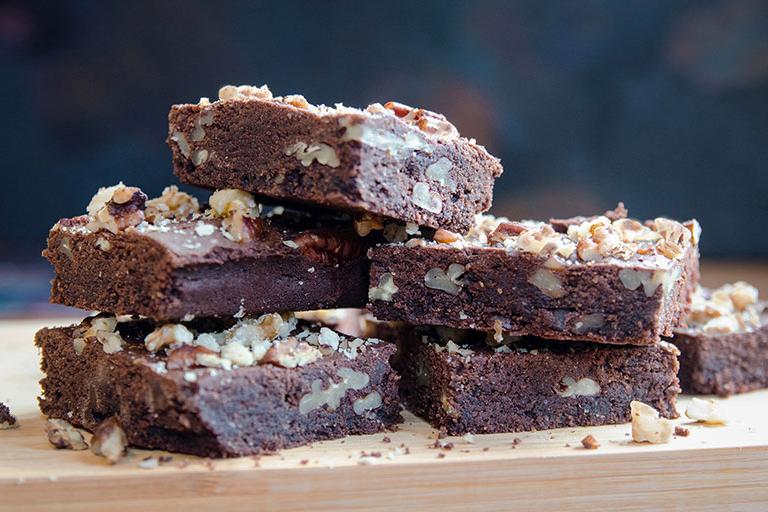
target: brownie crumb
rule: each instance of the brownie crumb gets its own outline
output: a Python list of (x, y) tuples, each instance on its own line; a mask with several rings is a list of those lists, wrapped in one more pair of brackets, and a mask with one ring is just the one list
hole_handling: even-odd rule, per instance
[(687, 428), (680, 426), (676, 426), (674, 430), (674, 434), (677, 436), (684, 437), (688, 437), (690, 434), (690, 430)]
[(582, 446), (586, 449), (592, 450), (600, 448), (600, 444), (593, 435), (588, 435), (581, 440)]
[(306, 465), (310, 462), (309, 461), (308, 459), (303, 459), (299, 462), (301, 466)]
[(519, 438), (514, 438), (512, 442), (513, 445), (517, 445), (521, 443), (523, 441)]
[(489, 451), (489, 447), (484, 447), (482, 450), (483, 452), (487, 452)]
[(391, 439), (387, 436), (385, 436), (381, 441), (381, 442), (386, 443), (391, 443)]
[(441, 459), (446, 457), (444, 456), (446, 456), (444, 452), (441, 452), (437, 454), (437, 458)]
[(0, 430), (9, 429), (18, 427), (16, 418), (15, 418), (6, 404), (0, 402)]

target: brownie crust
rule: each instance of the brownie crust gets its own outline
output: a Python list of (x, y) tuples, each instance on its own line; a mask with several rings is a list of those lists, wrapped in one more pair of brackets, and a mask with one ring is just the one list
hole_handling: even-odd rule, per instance
[[(183, 183), (210, 188), (235, 188), (252, 192), (262, 199), (377, 215), (400, 221), (463, 232), (470, 227), (475, 213), (487, 210), (491, 205), (494, 180), (503, 173), (499, 161), (473, 142), (461, 137), (431, 137), (393, 115), (373, 114), (360, 110), (344, 108), (321, 114), (280, 101), (250, 99), (243, 101), (217, 101), (211, 104), (191, 104), (173, 105), (169, 114), (169, 145), (173, 153), (173, 171)], [(323, 154), (332, 161), (322, 164), (320, 158), (302, 157), (289, 149), (297, 145), (311, 146), (321, 144)], [(449, 167), (447, 180), (431, 178), (427, 168), (438, 162), (441, 168)], [(440, 201), (441, 205), (418, 206), (420, 195), (423, 201)]]
[(469, 355), (449, 349), (435, 350), (434, 336), (429, 336), (429, 344), (422, 341), (420, 332), (411, 327), (401, 327), (395, 367), (402, 377), (401, 397), (406, 407), (438, 428), (445, 428), (448, 434), (513, 432), (622, 423), (630, 421), (630, 401), (637, 400), (656, 408), (663, 417), (674, 418), (679, 417), (674, 404), (679, 392), (677, 350), (668, 343), (645, 347), (625, 346), (602, 346), (586, 343), (565, 344), (526, 340), (519, 345), (510, 345), (510, 352), (499, 353), (483, 345), (469, 347), (474, 350)]
[(80, 308), (120, 314), (137, 314), (160, 320), (180, 319), (187, 315), (227, 316), (275, 311), (294, 311), (343, 307), (360, 307), (365, 304), (368, 285), (368, 262), (365, 257), (366, 241), (355, 233), (350, 225), (325, 228), (297, 226), (277, 219), (260, 219), (263, 225), (257, 238), (244, 242), (234, 242), (223, 235), (220, 220), (178, 221), (163, 229), (143, 225), (113, 234), (105, 229), (94, 233), (84, 229), (87, 216), (62, 220), (51, 230), (44, 256), (52, 263), (56, 275), (52, 285), (51, 302)]
[(680, 379), (683, 391), (692, 394), (715, 394), (723, 397), (768, 387), (768, 323), (758, 329), (750, 332), (722, 334), (710, 334), (684, 330), (676, 331), (673, 341), (680, 350)]
[[(106, 354), (98, 342), (87, 343), (79, 356), (73, 344), (75, 326), (63, 328), (43, 329), (36, 334), (36, 344), (42, 350), (43, 396), (39, 401), (41, 410), (47, 417), (64, 419), (76, 426), (92, 431), (104, 420), (113, 416), (124, 430), (131, 445), (142, 448), (159, 449), (210, 457), (232, 457), (263, 453), (317, 441), (339, 438), (348, 435), (377, 433), (402, 421), (397, 393), (398, 378), (387, 361), (395, 350), (393, 345), (382, 343), (371, 347), (352, 361), (340, 356), (325, 357), (304, 367), (285, 368), (268, 364), (224, 370), (200, 368), (192, 370), (172, 369), (157, 365), (164, 359), (145, 351), (139, 343), (128, 343), (122, 352)], [(341, 382), (339, 371), (345, 369), (369, 375), (369, 383), (362, 389), (347, 389), (336, 409), (323, 406), (302, 414), (299, 409), (300, 400), (313, 391), (313, 383), (321, 383), (323, 389), (331, 382)], [(374, 391), (381, 396), (381, 406), (357, 414), (354, 403)]]
[[(549, 296), (531, 282), (535, 273), (546, 266), (546, 260), (525, 252), (511, 253), (502, 248), (486, 247), (456, 248), (444, 245), (407, 247), (401, 243), (374, 247), (368, 252), (371, 259), (371, 287), (380, 282), (385, 274), (391, 274), (396, 291), (389, 300), (369, 300), (369, 309), (379, 320), (402, 321), (422, 325), (434, 325), (499, 332), (515, 335), (529, 335), (558, 340), (585, 340), (609, 344), (651, 345), (657, 343), (662, 335), (670, 335), (675, 327), (683, 325), (698, 278), (698, 250), (691, 246), (680, 260), (672, 262), (651, 294), (646, 293), (643, 285), (631, 291), (621, 281), (620, 272), (624, 269), (653, 272), (627, 263), (602, 263), (575, 265), (546, 271), (554, 275), (562, 289), (562, 297)], [(428, 286), (424, 279), (433, 268), (445, 272), (451, 264), (461, 265), (464, 270), (455, 294)]]

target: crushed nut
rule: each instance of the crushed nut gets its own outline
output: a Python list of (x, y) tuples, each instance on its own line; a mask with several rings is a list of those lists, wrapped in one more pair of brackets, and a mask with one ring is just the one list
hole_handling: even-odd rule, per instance
[(147, 201), (144, 213), (146, 220), (155, 224), (164, 219), (185, 220), (200, 212), (200, 208), (198, 200), (189, 194), (179, 191), (177, 186), (173, 185), (165, 188), (160, 197), (154, 198)]
[(695, 421), (708, 425), (725, 425), (727, 421), (720, 412), (718, 402), (710, 399), (705, 400), (697, 398), (693, 398), (691, 402), (685, 410), (686, 417)]
[(281, 366), (285, 368), (293, 368), (309, 364), (321, 358), (322, 354), (318, 349), (293, 337), (284, 340), (276, 342), (265, 354), (260, 362)]
[(114, 417), (112, 417), (101, 423), (95, 430), (91, 442), (91, 451), (96, 455), (104, 457), (112, 464), (117, 463), (127, 452), (127, 438), (125, 433)]
[(654, 444), (659, 444), (668, 443), (671, 437), (673, 429), (672, 423), (668, 420), (660, 417), (658, 412), (652, 407), (644, 403), (637, 401), (632, 401), (630, 405), (631, 409), (632, 425), (632, 438), (636, 443), (646, 442)]
[(375, 230), (382, 230), (384, 227), (383, 219), (380, 217), (365, 213), (360, 220), (354, 220), (354, 227), (359, 236), (363, 237), (368, 235)]
[(340, 160), (334, 148), (327, 144), (323, 143), (315, 143), (307, 144), (303, 142), (298, 142), (285, 147), (284, 152), (285, 156), (295, 156), (304, 167), (309, 167), (315, 161), (320, 164), (333, 168), (340, 166)]
[(87, 209), (90, 220), (86, 226), (88, 230), (95, 232), (105, 229), (113, 233), (141, 224), (144, 219), (144, 209), (147, 197), (138, 187), (126, 187), (122, 182), (117, 185), (100, 189), (90, 202)]
[(430, 190), (428, 184), (422, 182), (418, 182), (413, 186), (412, 199), (413, 204), (432, 213), (439, 213), (442, 211), (443, 205), (441, 198), (437, 194), (433, 194)]
[(49, 442), (58, 449), (87, 450), (88, 446), (81, 432), (73, 427), (71, 424), (64, 420), (58, 419), (48, 419), (46, 423), (45, 431)]
[(565, 398), (583, 396), (595, 396), (599, 394), (601, 390), (600, 385), (592, 379), (588, 378), (582, 378), (577, 381), (573, 378), (569, 376), (565, 376), (562, 380), (559, 387), (555, 390), (558, 395)]
[(560, 298), (566, 295), (566, 292), (560, 280), (555, 273), (548, 269), (544, 268), (539, 268), (534, 273), (527, 281), (532, 284), (550, 298)]
[(188, 328), (182, 324), (165, 324), (158, 327), (152, 332), (146, 336), (144, 341), (146, 349), (151, 352), (156, 352), (164, 347), (176, 344), (186, 344), (190, 343), (194, 340), (194, 336)]
[(590, 434), (583, 438), (581, 441), (582, 446), (586, 449), (594, 450), (599, 448), (600, 444), (594, 436)]
[(449, 244), (457, 241), (461, 238), (459, 234), (440, 228), (434, 233), (433, 238), (436, 242), (445, 244)]

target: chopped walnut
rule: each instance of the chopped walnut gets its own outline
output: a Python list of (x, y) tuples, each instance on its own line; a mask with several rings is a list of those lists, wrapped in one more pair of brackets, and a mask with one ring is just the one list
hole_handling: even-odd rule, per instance
[(165, 188), (160, 197), (154, 198), (147, 201), (144, 213), (146, 220), (155, 224), (164, 219), (185, 220), (200, 212), (200, 207), (197, 199), (189, 194), (179, 191), (177, 186), (173, 185)]
[(55, 447), (59, 449), (86, 450), (88, 446), (81, 432), (73, 427), (71, 424), (64, 420), (58, 419), (48, 419), (46, 423), (45, 431), (49, 442)]
[(588, 435), (581, 440), (582, 446), (586, 449), (594, 450), (599, 448), (600, 444), (597, 440), (593, 435)]
[(105, 188), (100, 188), (96, 195), (92, 198), (87, 208), (90, 220), (86, 227), (90, 231), (95, 232), (105, 229), (113, 233), (117, 233), (127, 228), (141, 224), (144, 219), (144, 209), (147, 197), (138, 187), (126, 187), (122, 182), (117, 185)]
[(233, 189), (223, 189), (214, 192), (209, 199), (212, 214), (217, 217), (223, 218), (222, 226), (226, 233), (233, 241), (242, 242), (251, 240), (261, 232), (264, 226), (259, 218), (260, 206), (256, 202), (252, 194), (241, 190)]
[[(118, 320), (114, 317), (95, 317), (90, 320), (90, 324), (86, 330), (79, 330), (74, 333), (75, 337), (73, 341), (76, 351), (78, 346), (84, 347), (84, 342), (89, 339), (95, 338), (98, 342), (100, 342), (105, 353), (111, 354), (121, 351), (124, 343), (120, 333), (116, 331)], [(83, 340), (82, 343), (77, 340)]]
[(104, 457), (112, 464), (116, 463), (127, 454), (127, 438), (125, 433), (114, 417), (112, 417), (101, 423), (96, 429), (91, 440), (91, 451), (96, 455)]
[(220, 88), (218, 94), (219, 100), (223, 101), (244, 100), (254, 99), (261, 100), (270, 100), (274, 97), (266, 84), (259, 87), (244, 85), (239, 86), (227, 85)]
[(631, 409), (632, 425), (632, 438), (636, 443), (646, 442), (654, 444), (659, 444), (668, 443), (671, 438), (673, 430), (672, 424), (669, 420), (660, 417), (658, 412), (652, 407), (644, 403), (637, 401), (632, 401), (630, 405)]
[(194, 340), (194, 336), (190, 330), (185, 326), (181, 324), (166, 324), (156, 328), (153, 332), (147, 335), (144, 340), (146, 349), (151, 352), (155, 352), (167, 346), (186, 344), (190, 343)]
[(697, 289), (693, 297), (691, 309), (687, 319), (687, 324), (691, 328), (712, 334), (726, 334), (738, 332), (747, 332), (759, 327), (762, 323), (760, 311), (762, 307), (759, 303), (759, 294), (757, 289), (748, 283), (742, 281), (731, 284), (727, 284), (714, 290)]
[(448, 266), (446, 271), (436, 267), (429, 270), (424, 277), (425, 286), (429, 288), (441, 290), (452, 295), (458, 295), (464, 283), (460, 278), (464, 274), (466, 270), (465, 266), (457, 263), (453, 263)]
[(685, 412), (686, 417), (695, 421), (709, 425), (723, 425), (727, 423), (727, 421), (720, 412), (718, 402), (710, 399), (706, 400), (697, 398), (693, 398), (691, 402), (686, 409)]
[(461, 237), (459, 234), (440, 228), (436, 230), (433, 236), (434, 240), (439, 243), (448, 244), (455, 242), (461, 239)]
[(379, 276), (378, 281), (376, 286), (370, 288), (368, 296), (370, 300), (392, 301), (394, 295), (398, 292), (399, 288), (394, 283), (394, 276), (390, 273), (384, 273)]
[(422, 132), (437, 137), (448, 139), (454, 139), (459, 137), (459, 132), (443, 115), (420, 108), (415, 108), (393, 101), (384, 104), (384, 108), (393, 111), (395, 116), (407, 123), (417, 126)]
[(261, 360), (262, 364), (266, 363), (287, 368), (293, 368), (311, 363), (322, 357), (321, 352), (307, 343), (299, 341), (298, 339), (292, 337), (287, 339), (278, 341), (269, 349)]

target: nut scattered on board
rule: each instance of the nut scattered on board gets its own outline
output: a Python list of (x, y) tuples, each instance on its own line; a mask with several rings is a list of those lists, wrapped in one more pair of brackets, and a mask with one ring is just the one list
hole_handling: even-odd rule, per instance
[(88, 446), (82, 434), (69, 423), (64, 420), (58, 419), (48, 419), (46, 425), (45, 430), (49, 442), (58, 449), (87, 450)]
[(630, 405), (631, 409), (632, 425), (632, 440), (638, 443), (646, 442), (654, 444), (661, 444), (670, 442), (673, 429), (672, 423), (668, 420), (660, 417), (658, 412), (652, 407), (644, 403), (637, 401), (632, 401)]
[(583, 438), (581, 441), (582, 446), (586, 449), (592, 450), (600, 448), (600, 444), (595, 437), (590, 434)]
[(118, 462), (127, 452), (127, 439), (125, 433), (118, 423), (116, 419), (113, 417), (106, 420), (97, 427), (91, 440), (91, 451), (96, 455), (105, 457), (112, 465)]
[(718, 402), (710, 399), (706, 399), (693, 398), (691, 402), (686, 409), (685, 414), (689, 419), (708, 425), (725, 425), (727, 421), (720, 412)]

